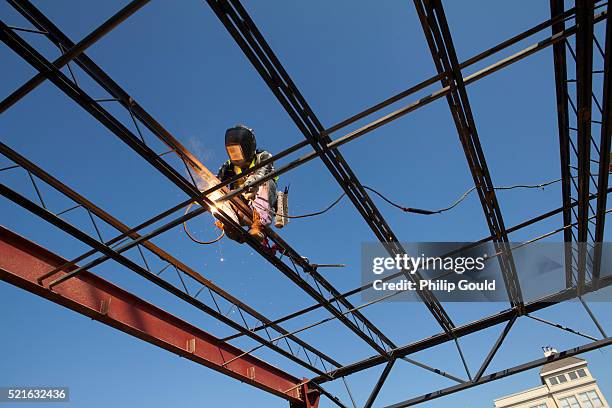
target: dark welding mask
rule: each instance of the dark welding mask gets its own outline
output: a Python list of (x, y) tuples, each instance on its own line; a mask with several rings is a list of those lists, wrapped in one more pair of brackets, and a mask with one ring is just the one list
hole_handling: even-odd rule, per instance
[(254, 133), (252, 130), (242, 125), (238, 125), (225, 131), (225, 146), (229, 157), (232, 164), (239, 167), (244, 168), (248, 167), (254, 158), (256, 150), (256, 141)]

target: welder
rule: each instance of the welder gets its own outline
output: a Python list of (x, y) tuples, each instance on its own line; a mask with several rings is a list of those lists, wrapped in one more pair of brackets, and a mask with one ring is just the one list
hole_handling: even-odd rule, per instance
[[(257, 186), (249, 187), (270, 173), (274, 170), (271, 162), (250, 174), (229, 185), (230, 190), (246, 187), (242, 194), (249, 203), (252, 213), (252, 221), (248, 234), (259, 240), (263, 240), (265, 236), (262, 227), (270, 225), (276, 204), (278, 176), (268, 180)], [(225, 135), (225, 146), (229, 159), (220, 168), (217, 175), (217, 179), (223, 181), (240, 174), (273, 156), (267, 151), (257, 149), (257, 145), (254, 130), (240, 124), (226, 130)], [(217, 227), (223, 228), (222, 222), (217, 221)], [(232, 238), (230, 233), (228, 237)]]

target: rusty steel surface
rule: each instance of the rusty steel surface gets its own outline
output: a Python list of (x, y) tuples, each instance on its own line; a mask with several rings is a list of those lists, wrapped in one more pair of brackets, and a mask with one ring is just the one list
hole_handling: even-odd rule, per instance
[(59, 286), (52, 291), (38, 284), (37, 280), (39, 276), (66, 262), (66, 260), (5, 228), (0, 226), (0, 279), (96, 320), (183, 357), (288, 400), (297, 407), (311, 407), (304, 404), (302, 388), (303, 381), (233, 346), (107, 281), (89, 272), (85, 272)]

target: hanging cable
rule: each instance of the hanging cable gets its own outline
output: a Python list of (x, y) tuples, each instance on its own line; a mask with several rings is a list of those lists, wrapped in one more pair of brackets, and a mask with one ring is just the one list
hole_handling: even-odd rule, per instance
[[(472, 192), (476, 190), (476, 186), (469, 189), (464, 193), (454, 202), (450, 206), (433, 211), (431, 210), (426, 210), (411, 208), (404, 208), (394, 203), (391, 203), (388, 199), (384, 198), (381, 194), (368, 187), (364, 187), (374, 192), (393, 205), (403, 210), (403, 211), (417, 213), (427, 215), (443, 213), (454, 208), (466, 199)], [(544, 189), (545, 187), (561, 181), (563, 179), (560, 178), (552, 180), (539, 184), (531, 185), (521, 184), (506, 186), (494, 187), (494, 190), (509, 190), (521, 188), (528, 189)]]
[[(405, 207), (391, 200), (380, 192), (369, 186), (363, 186), (363, 188), (373, 193), (392, 206), (406, 212), (424, 215), (430, 215), (439, 214), (453, 209), (466, 199), (477, 187), (472, 187), (463, 193), (460, 197), (447, 207), (436, 210), (430, 210), (417, 208)], [(543, 189), (548, 186), (557, 183), (561, 181), (561, 178), (559, 178), (542, 183), (533, 185), (521, 184), (506, 186), (495, 187), (494, 190), (530, 189)], [(346, 196), (346, 193), (342, 193), (337, 199), (332, 202), (329, 206), (322, 210), (316, 212), (297, 215), (284, 215), (284, 217), (291, 219), (297, 219), (311, 217), (321, 215), (332, 209), (334, 207)], [(253, 202), (253, 205), (263, 210), (268, 210), (257, 203)], [(270, 209), (269, 212), (274, 216), (278, 214)]]
[[(453, 209), (466, 199), (476, 188), (475, 186), (464, 192), (460, 197), (447, 207), (436, 210), (430, 210), (417, 208), (405, 207), (393, 201), (378, 191), (368, 186), (363, 186), (363, 188), (373, 193), (392, 206), (406, 212), (424, 215), (430, 215), (439, 214)], [(530, 189), (543, 189), (548, 186), (561, 181), (563, 179), (559, 178), (542, 183), (533, 185), (523, 184), (519, 184), (507, 186), (494, 187), (494, 190)], [(310, 213), (295, 215), (282, 215), (289, 219), (298, 219), (312, 217), (324, 214), (337, 205), (347, 194), (343, 193), (328, 206), (322, 210)], [(203, 241), (196, 238), (191, 234), (187, 227), (186, 222), (183, 222), (183, 228), (188, 237), (194, 242), (203, 245), (208, 245), (217, 242), (223, 238), (225, 231), (221, 229), (221, 234), (213, 240), (207, 241)], [(269, 211), (272, 215), (276, 216), (278, 214), (274, 211), (266, 208), (252, 200), (252, 204), (260, 209)], [(186, 209), (185, 214), (187, 214), (194, 203), (190, 203)]]
[[(311, 213), (304, 214), (298, 215), (284, 215), (285, 218), (294, 219), (306, 218), (321, 215), (325, 213), (331, 209), (339, 203), (346, 195), (346, 193), (342, 193), (338, 198), (327, 207), (323, 210)], [(276, 212), (272, 211), (271, 212), (272, 214), (276, 216)]]
[[(212, 240), (208, 241), (203, 241), (199, 240), (192, 235), (188, 229), (185, 221), (182, 225), (185, 232), (190, 239), (194, 242), (203, 245), (208, 245), (217, 242), (222, 239), (225, 234), (225, 230), (221, 229), (221, 233), (219, 236)], [(195, 203), (191, 202), (187, 207), (185, 211), (185, 214), (187, 214), (191, 208)]]

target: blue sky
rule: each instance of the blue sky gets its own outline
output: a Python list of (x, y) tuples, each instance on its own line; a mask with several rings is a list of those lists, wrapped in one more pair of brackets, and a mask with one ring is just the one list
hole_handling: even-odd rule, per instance
[[(239, 122), (255, 129), (260, 147), (276, 153), (304, 138), (206, 4), (194, 0), (175, 2), (153, 1), (88, 50), (87, 54), (213, 171), (224, 161), (223, 130)], [(69, 385), (73, 407), (131, 406), (238, 407), (248, 401), (254, 406), (283, 407), (285, 402), (3, 283), (0, 287), (2, 318), (0, 385)], [(359, 2), (306, 2), (246, 1), (245, 6), (326, 128), (436, 73), (412, 3), (399, 1)], [(128, 225), (134, 225), (187, 198), (180, 191), (50, 83), (46, 82), (0, 117), (0, 139)], [(552, 52), (550, 48), (468, 87), (468, 93), (494, 184), (538, 183), (559, 177)], [(360, 180), (410, 207), (444, 208), (473, 184), (446, 101), (439, 100), (371, 133), (340, 149)], [(314, 303), (303, 292), (251, 250), (225, 239), (215, 246), (196, 246), (177, 228), (153, 241), (268, 317), (275, 318)], [(281, 235), (313, 263), (346, 263), (348, 268), (324, 270), (324, 275), (342, 292), (359, 285), (360, 244), (375, 237), (347, 199), (323, 217), (292, 221)], [(460, 61), (548, 18), (548, 1), (487, 2), (472, 0), (444, 4)], [(429, 217), (405, 214), (375, 199), (388, 222), (402, 241), (473, 241), (489, 235), (477, 196), (472, 196), (450, 213)], [(540, 346), (551, 345), (564, 350), (586, 340), (524, 318), (518, 323), (490, 367), (494, 371), (542, 356)], [(282, 176), (280, 185), (291, 184), (290, 211), (296, 214), (322, 209), (340, 194), (340, 188), (318, 159)], [(423, 305), (411, 303), (378, 304), (363, 312), (398, 344), (406, 344), (440, 331)], [(93, 271), (220, 337), (232, 332), (111, 261)], [(124, 2), (79, 2), (60, 0), (35, 4), (76, 42), (123, 6)], [(68, 258), (82, 253), (85, 246), (3, 199), (0, 203), (0, 223)], [(376, 403), (382, 406), (453, 384), (448, 380), (398, 361)], [(497, 397), (539, 384), (535, 370), (422, 405), (426, 407), (487, 407)], [(499, 200), (507, 227), (561, 205), (559, 185), (544, 190), (499, 192)], [(304, 333), (302, 337), (345, 364), (371, 356), (374, 352), (336, 321)], [(7, 95), (34, 74), (34, 70), (5, 46), (1, 47), (0, 95)], [(594, 335), (596, 330), (578, 303), (568, 303), (540, 312), (540, 316)], [(465, 374), (456, 352), (450, 343), (412, 357), (458, 375)], [(474, 372), (501, 329), (496, 327), (461, 340)], [(464, 323), (501, 310), (503, 304), (447, 304), (447, 310), (456, 323)], [(598, 351), (585, 355), (604, 392), (612, 396), (612, 362), (608, 351)], [(374, 368), (347, 379), (356, 399), (363, 404), (383, 367)], [(561, 217), (555, 217), (511, 235), (513, 241), (527, 240), (561, 226)], [(34, 199), (34, 194), (23, 172), (2, 172), (1, 181)], [(256, 354), (300, 377), (311, 374), (287, 360), (266, 351)], [(23, 36), (52, 60), (59, 54), (43, 37), (30, 33)], [(28, 26), (21, 17), (3, 2), (0, 17), (9, 25)], [(608, 303), (592, 303), (593, 309), (609, 332), (612, 324)], [(57, 211), (70, 206), (56, 192), (43, 188), (49, 206)], [(211, 236), (211, 220), (206, 216), (191, 223), (193, 231), (203, 237)], [(78, 81), (92, 96), (108, 96), (76, 68)], [(320, 311), (285, 325), (292, 330), (327, 316)], [(85, 214), (74, 211), (65, 218), (93, 234)], [(547, 31), (503, 53), (504, 57), (549, 35)], [(127, 113), (110, 103), (107, 107), (132, 129)], [(341, 382), (328, 385), (329, 390), (349, 401)], [(437, 89), (436, 85), (381, 114)], [(164, 151), (149, 133), (144, 136), (158, 152)], [(491, 59), (468, 70), (468, 74), (496, 60)], [(105, 239), (115, 235), (109, 227), (102, 228)], [(332, 135), (337, 138), (367, 120)]]

